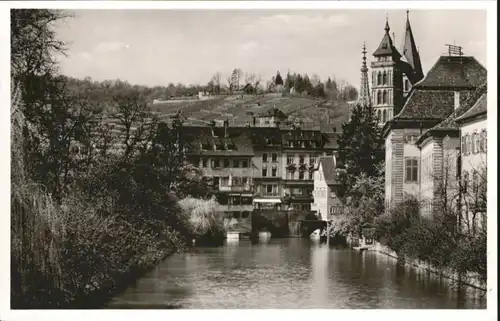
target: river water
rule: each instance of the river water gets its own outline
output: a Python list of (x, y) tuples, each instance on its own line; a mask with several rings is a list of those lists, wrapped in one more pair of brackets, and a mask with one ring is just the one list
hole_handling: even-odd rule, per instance
[(357, 309), (361, 308), (376, 309), (469, 309), (486, 308), (486, 299), (481, 296), (481, 291), (470, 288), (459, 290), (446, 279), (441, 279), (434, 275), (419, 272), (412, 268), (398, 266), (394, 259), (374, 252), (359, 253), (350, 249), (329, 247), (307, 239), (273, 239), (255, 244), (248, 240), (233, 241), (220, 247), (197, 248), (195, 253), (176, 254), (168, 258), (150, 272), (108, 303), (107, 308), (144, 308), (151, 309), (174, 308), (221, 309), (277, 308), (282, 309), (309, 308), (332, 309)]

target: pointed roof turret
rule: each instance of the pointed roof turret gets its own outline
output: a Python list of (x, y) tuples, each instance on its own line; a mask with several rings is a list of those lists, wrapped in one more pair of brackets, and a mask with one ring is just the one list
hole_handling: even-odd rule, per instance
[(368, 70), (366, 60), (366, 52), (367, 54), (365, 42), (363, 45), (363, 49), (362, 53), (363, 55), (362, 59), (361, 76), (361, 84), (359, 92), (358, 104), (367, 107), (371, 106), (371, 100), (369, 86), (368, 74)]
[(372, 55), (376, 57), (381, 56), (391, 56), (394, 58), (399, 58), (402, 56), (401, 55), (394, 46), (391, 38), (389, 33), (390, 31), (389, 23), (388, 22), (388, 18), (386, 18), (386, 23), (384, 28), (385, 32), (384, 36), (380, 44), (377, 49)]
[(407, 18), (405, 32), (404, 44), (402, 53), (407, 63), (412, 67), (413, 71), (413, 75), (409, 75), (413, 83), (420, 81), (424, 77), (420, 58), (416, 44), (414, 38), (409, 20), (409, 10), (407, 10)]

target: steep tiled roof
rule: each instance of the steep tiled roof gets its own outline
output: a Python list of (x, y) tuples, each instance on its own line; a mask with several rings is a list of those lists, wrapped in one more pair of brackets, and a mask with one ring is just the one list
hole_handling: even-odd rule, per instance
[(334, 160), (332, 156), (325, 156), (319, 158), (319, 163), (322, 167), (325, 180), (326, 184), (329, 185), (335, 185), (340, 183), (337, 179), (337, 175), (335, 169), (336, 171)]
[(487, 88), (486, 83), (477, 88), (475, 92), (470, 95), (465, 103), (464, 103), (457, 109), (447, 118), (442, 122), (434, 127), (433, 129), (438, 130), (445, 130), (458, 129), (459, 127), (456, 120), (462, 118), (462, 117), (466, 118), (472, 116), (472, 114), (477, 115), (474, 113), (474, 109), (478, 110), (483, 108), (482, 106), (484, 101), (484, 111), (486, 111), (486, 96)]
[[(469, 95), (466, 101), (463, 104), (462, 102), (460, 107), (452, 112), (447, 118), (440, 123), (423, 133), (418, 139), (416, 143), (419, 144), (423, 142), (426, 138), (438, 132), (458, 131), (459, 127), (457, 123), (457, 119), (459, 119), (469, 114), (477, 106), (481, 105), (484, 97), (486, 97), (486, 92), (487, 88), (485, 83), (479, 87), (473, 93)], [(484, 104), (484, 108), (487, 106)]]
[(474, 57), (468, 56), (441, 56), (424, 78), (424, 79), (415, 85), (415, 88), (422, 88), (426, 87), (437, 88), (473, 88), (477, 87), (486, 81), (487, 71)]
[(454, 92), (445, 90), (430, 90), (414, 89), (411, 93), (408, 99), (400, 113), (394, 119), (442, 119), (449, 115), (453, 109), (454, 103)]
[(454, 105), (454, 92), (459, 90), (461, 94), (460, 96), (461, 104), (465, 103), (470, 93), (486, 81), (487, 70), (473, 57), (457, 56), (441, 56), (424, 78), (414, 86), (400, 113), (393, 118), (397, 119), (444, 119), (450, 115), (453, 111)]
[(413, 34), (409, 20), (409, 18), (407, 18), (406, 26), (405, 31), (405, 38), (403, 50), (402, 54), (406, 61), (411, 67), (412, 71), (409, 75), (406, 75), (411, 79), (412, 83), (415, 83), (412, 80), (420, 81), (423, 77), (422, 67), (419, 54), (415, 42)]
[(486, 92), (481, 95), (481, 96), (474, 105), (474, 106), (461, 116), (456, 119), (457, 122), (460, 122), (478, 115), (485, 113), (487, 113), (487, 94)]
[(389, 34), (390, 29), (388, 23), (389, 22), (386, 22), (385, 31), (384, 37), (376, 50), (372, 55), (376, 57), (379, 56), (391, 56), (396, 59), (400, 59), (401, 55), (397, 50), (393, 44), (392, 40)]

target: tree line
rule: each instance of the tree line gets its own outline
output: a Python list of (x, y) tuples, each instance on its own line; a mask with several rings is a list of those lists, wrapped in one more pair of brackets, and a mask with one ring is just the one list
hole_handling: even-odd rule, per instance
[(132, 279), (170, 253), (184, 249), (198, 233), (207, 233), (207, 229), (198, 229), (199, 224), (206, 226), (207, 219), (221, 230), (223, 223), (216, 206), (210, 181), (186, 159), (189, 148), (184, 139), (181, 119), (175, 118), (167, 124), (158, 121), (148, 108), (148, 89), (121, 81), (94, 82), (89, 79), (77, 80), (60, 75), (54, 56), (56, 52), (64, 53), (68, 45), (58, 39), (53, 26), (55, 22), (71, 18), (63, 11), (41, 9), (11, 10), (12, 85), (11, 130), (12, 175), (11, 182), (11, 263), (11, 300), (13, 308), (97, 307), (127, 279)]

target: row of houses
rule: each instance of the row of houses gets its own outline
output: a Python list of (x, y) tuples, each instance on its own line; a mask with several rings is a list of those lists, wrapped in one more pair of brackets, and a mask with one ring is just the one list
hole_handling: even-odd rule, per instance
[(310, 211), (313, 202), (314, 172), (319, 158), (326, 156), (332, 157), (336, 150), (338, 133), (319, 128), (308, 128), (284, 125), (284, 115), (273, 108), (271, 112), (258, 116), (251, 126), (239, 127), (230, 125), (228, 119), (219, 127), (215, 123), (210, 126), (186, 126), (182, 128), (185, 140), (189, 143), (188, 154), (189, 161), (203, 170), (204, 175), (211, 177), (218, 192), (218, 199), (225, 213), (235, 218), (248, 218), (254, 209), (265, 210), (291, 210)]

